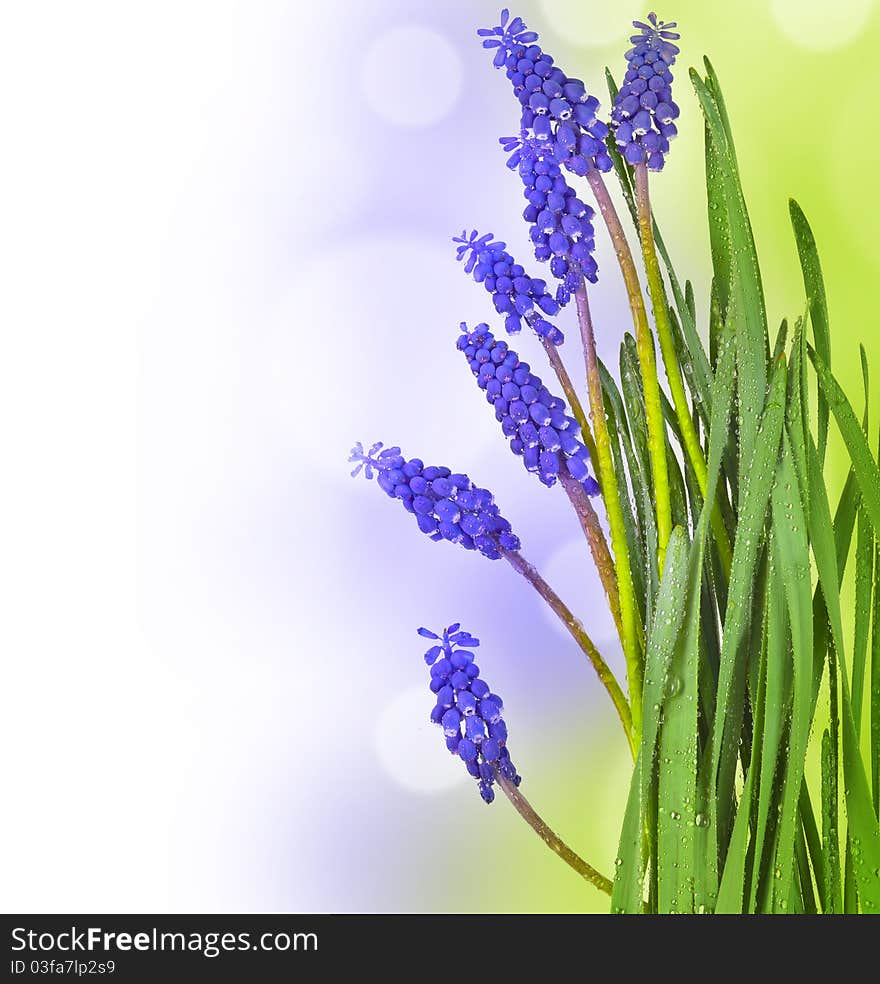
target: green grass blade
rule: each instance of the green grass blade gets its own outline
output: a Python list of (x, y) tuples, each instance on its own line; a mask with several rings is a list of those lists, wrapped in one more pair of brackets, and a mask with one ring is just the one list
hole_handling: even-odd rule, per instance
[(815, 367), (820, 388), (826, 397), (848, 451), (863, 504), (876, 534), (880, 531), (880, 473), (869, 448), (865, 435), (845, 394), (818, 353), (811, 348), (810, 355)]
[(643, 888), (645, 865), (642, 831), (641, 760), (640, 755), (636, 761), (631, 780), (629, 793), (620, 835), (611, 900), (611, 912), (616, 913), (636, 914), (642, 912), (644, 907)]
[[(761, 768), (762, 737), (764, 730), (764, 710), (766, 706), (766, 682), (769, 641), (768, 608), (773, 595), (770, 591), (768, 574), (767, 591), (765, 595), (764, 618), (760, 661), (754, 664), (757, 678), (750, 688), (755, 700), (754, 739), (750, 764), (746, 775), (743, 793), (739, 803), (729, 844), (719, 889), (716, 913), (740, 914), (744, 911), (750, 827), (753, 817), (753, 804)], [(757, 837), (757, 823), (755, 826), (754, 857), (760, 862), (760, 843)]]
[[(811, 476), (817, 476), (811, 495), (810, 533), (817, 570), (827, 610), (832, 642), (840, 662), (840, 678), (842, 702), (840, 718), (845, 798), (848, 813), (850, 841), (857, 887), (863, 910), (880, 913), (880, 829), (871, 799), (870, 787), (861, 758), (852, 712), (838, 588), (838, 575), (829, 509), (816, 448), (811, 439), (808, 450)], [(869, 451), (867, 465), (858, 452), (860, 447), (850, 424), (855, 422), (855, 433), (867, 450), (863, 434), (848, 403), (823, 365), (824, 373), (819, 374), (820, 385), (825, 387), (828, 401), (849, 450), (864, 504), (870, 519), (872, 499), (864, 493), (872, 491), (872, 468), (877, 471)], [(811, 352), (818, 369), (822, 362)]]
[(685, 285), (685, 303), (688, 313), (695, 324), (696, 322), (696, 304), (694, 290), (692, 282), (690, 280), (686, 280)]
[(822, 852), (821, 839), (810, 798), (806, 780), (802, 781), (799, 808), (802, 825), (820, 902), (824, 906), (825, 890), (822, 860)]
[(795, 847), (798, 877), (799, 895), (802, 902), (802, 911), (807, 914), (817, 914), (816, 898), (813, 889), (813, 885), (803, 827), (798, 827)]
[(731, 251), (729, 225), (724, 197), (724, 179), (719, 161), (719, 152), (716, 146), (708, 121), (705, 125), (705, 164), (710, 245), (713, 265), (713, 297), (717, 303), (719, 320), (723, 320), (726, 315), (730, 294), (731, 270)]
[(652, 773), (661, 714), (666, 694), (667, 680), (676, 642), (685, 612), (685, 594), (687, 583), (688, 538), (682, 527), (676, 527), (670, 539), (658, 596), (655, 619), (647, 645), (643, 699), (643, 731), (640, 757), (643, 764), (643, 798), (647, 793), (647, 785)]
[(772, 362), (775, 363), (784, 353), (787, 340), (788, 330), (788, 320), (783, 318), (780, 325), (774, 345), (772, 356)]
[[(791, 198), (789, 205), (791, 220), (796, 240), (813, 331), (816, 349), (826, 366), (831, 366), (831, 353), (828, 308), (823, 276), (815, 241), (810, 225), (797, 202)], [(824, 394), (820, 393), (818, 404), (818, 448), (820, 460), (824, 463), (829, 417), (829, 409)]]
[(718, 247), (723, 250), (725, 245), (730, 254), (729, 297), (725, 308), (723, 295), (719, 294), (723, 312), (729, 316), (735, 304), (739, 374), (739, 409), (740, 464), (750, 462), (765, 393), (769, 347), (765, 306), (759, 265), (747, 210), (740, 186), (734, 152), (722, 118), (724, 113), (715, 97), (721, 95), (715, 79), (713, 83), (714, 95), (697, 73), (691, 70), (691, 77), (707, 123), (714, 152), (712, 164), (718, 170), (707, 179), (717, 185), (716, 196), (720, 195), (726, 212), (729, 242)]
[[(852, 680), (851, 684), (853, 713), (856, 732), (860, 737), (863, 715), (863, 698), (869, 634), (871, 621), (872, 591), (874, 572), (874, 549), (875, 535), (861, 507), (858, 513), (855, 576), (855, 611)], [(867, 440), (869, 419), (868, 414), (870, 388), (868, 363), (864, 346), (860, 344), (860, 351), (865, 403), (862, 425)]]
[(717, 802), (717, 821), (722, 831), (729, 828), (724, 813), (733, 799), (732, 781), (742, 723), (736, 695), (744, 686), (747, 667), (741, 651), (751, 622), (755, 574), (764, 540), (763, 532), (771, 490), (774, 480), (783, 426), (786, 373), (784, 362), (776, 367), (768, 404), (756, 431), (752, 456), (745, 474), (739, 522), (734, 548), (712, 737), (712, 776), (718, 779)]
[(749, 901), (749, 911), (756, 911), (761, 885), (766, 890), (771, 884), (773, 860), (773, 833), (770, 822), (771, 812), (778, 805), (782, 785), (776, 779), (777, 762), (785, 729), (791, 683), (790, 637), (788, 623), (785, 617), (785, 601), (780, 574), (772, 558), (768, 566), (766, 635), (767, 639), (766, 649), (763, 697), (759, 702), (763, 717), (763, 726), (760, 732), (760, 772), (758, 780), (758, 798), (755, 825), (755, 841)]
[(773, 514), (774, 556), (783, 582), (792, 640), (793, 694), (787, 754), (783, 762), (784, 780), (774, 876), (774, 910), (783, 912), (790, 906), (794, 851), (798, 819), (798, 806), (812, 713), (813, 632), (809, 550), (806, 519), (798, 492), (799, 486), (788, 436), (783, 433), (783, 453), (780, 459), (778, 477), (772, 493)]
[(653, 607), (659, 584), (655, 560), (658, 547), (658, 539), (648, 451), (646, 414), (641, 386), (641, 378), (635, 339), (627, 332), (621, 345), (620, 356), (620, 378), (632, 442), (633, 452), (638, 472), (638, 482), (633, 485), (638, 491), (636, 506), (642, 532), (643, 552), (639, 558), (645, 587), (645, 602), (646, 608), (645, 623), (649, 633), (653, 618)]
[(872, 588), (874, 573), (874, 533), (864, 511), (861, 507), (858, 511), (855, 565), (855, 601), (853, 658), (851, 691), (854, 722), (857, 734), (861, 734), (864, 701), (863, 697), (867, 665), (868, 640), (870, 632)]
[[(692, 549), (696, 552), (689, 563), (689, 607), (685, 644), (693, 647), (698, 630), (693, 621), (694, 585), (699, 586), (699, 571), (707, 538), (709, 515), (719, 482), (722, 461), (727, 444), (735, 384), (735, 346), (732, 329), (724, 325), (718, 337), (717, 365), (712, 392), (712, 416), (709, 434), (707, 495)], [(712, 911), (717, 897), (718, 879), (718, 846), (716, 825), (713, 821), (714, 812), (715, 772), (712, 766), (711, 749), (707, 747), (698, 771), (697, 796), (697, 811), (701, 819), (695, 829), (695, 862), (694, 904), (697, 911)]]
[[(620, 393), (614, 379), (600, 360), (599, 368), (613, 461), (621, 492), (621, 506), (627, 543), (631, 558), (640, 558), (646, 555), (641, 522), (637, 525), (633, 513), (632, 502), (643, 501), (648, 494), (643, 485), (643, 478), (635, 460), (628, 424)], [(634, 592), (639, 606), (641, 619), (646, 619), (645, 605), (646, 587), (644, 577), (644, 563), (633, 563), (631, 567)], [(630, 495), (630, 484), (632, 488), (632, 499)]]
[[(690, 558), (686, 549), (676, 554), (674, 572), (680, 583), (680, 594), (676, 597), (671, 589), (671, 603), (687, 612), (685, 624), (676, 634), (674, 650), (665, 680), (658, 770), (659, 801), (658, 822), (658, 903), (660, 912), (692, 912), (694, 908), (694, 883), (698, 740), (698, 682), (701, 551), (697, 544), (691, 547)], [(658, 622), (662, 610), (658, 604)], [(665, 588), (661, 583), (661, 598)]]
[(703, 60), (706, 73), (706, 81), (707, 87), (712, 94), (716, 104), (721, 122), (723, 127), (732, 167), (738, 179), (738, 164), (729, 117), (718, 77), (708, 57), (704, 56)]
[[(642, 832), (652, 813), (647, 807), (653, 798), (657, 739), (667, 677), (684, 611), (688, 546), (687, 535), (677, 527), (670, 539), (657, 601), (657, 612), (647, 646), (643, 701), (643, 726), (642, 741), (633, 775), (620, 841), (612, 898), (612, 911), (640, 912), (643, 904), (643, 881), (646, 862)], [(648, 831), (647, 843), (653, 842), (652, 832)]]
[(822, 853), (824, 865), (824, 877), (827, 890), (825, 901), (825, 911), (830, 914), (842, 912), (840, 853), (838, 833), (838, 760), (831, 730), (827, 727), (822, 735), (821, 754), (822, 828)]

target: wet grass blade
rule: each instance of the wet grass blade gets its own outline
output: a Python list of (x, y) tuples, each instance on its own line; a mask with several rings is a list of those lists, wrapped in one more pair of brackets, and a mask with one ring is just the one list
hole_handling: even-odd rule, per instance
[(752, 825), (754, 802), (761, 767), (762, 739), (764, 728), (764, 710), (766, 706), (766, 682), (769, 633), (768, 628), (769, 604), (773, 596), (770, 592), (769, 587), (765, 594), (764, 617), (760, 660), (757, 665), (757, 679), (751, 689), (755, 697), (754, 739), (751, 758), (742, 795), (739, 802), (719, 888), (716, 912), (738, 914), (744, 911), (749, 846), (750, 824), (755, 832), (755, 839), (751, 846), (754, 850), (753, 857), (760, 859), (760, 844), (757, 838), (759, 830), (756, 823)]
[[(825, 601), (832, 642), (840, 663), (841, 705), (840, 720), (844, 784), (854, 871), (859, 898), (863, 911), (880, 912), (880, 829), (871, 799), (870, 787), (861, 758), (852, 712), (847, 664), (845, 653), (838, 586), (838, 575), (830, 512), (824, 486), (820, 481), (811, 493), (810, 536), (820, 583)], [(820, 383), (826, 389), (829, 405), (850, 452), (855, 475), (869, 519), (877, 503), (870, 495), (874, 490), (873, 482), (876, 478), (876, 465), (868, 452), (868, 462), (859, 455), (860, 448), (867, 450), (867, 444), (849, 403), (819, 359), (811, 353), (817, 367)], [(821, 465), (812, 438), (808, 449), (811, 474), (821, 478)]]
[(611, 912), (616, 913), (637, 914), (642, 912), (644, 907), (643, 889), (645, 868), (642, 829), (642, 799), (641, 794), (642, 774), (641, 759), (639, 755), (634, 767), (619, 841), (611, 900)]
[(788, 330), (788, 320), (783, 318), (778, 331), (771, 358), (774, 364), (784, 353), (787, 340)]
[(831, 728), (826, 728), (822, 734), (821, 753), (822, 829), (822, 852), (825, 883), (827, 887), (827, 894), (825, 900), (825, 911), (830, 914), (842, 912), (840, 852), (838, 834), (838, 763), (836, 743), (832, 738)]
[(763, 534), (771, 490), (774, 480), (783, 426), (786, 374), (784, 362), (777, 366), (766, 409), (756, 430), (752, 456), (745, 474), (740, 515), (732, 562), (712, 738), (712, 778), (719, 782), (714, 800), (717, 805), (717, 823), (722, 833), (730, 829), (727, 811), (734, 798), (732, 784), (742, 723), (736, 694), (743, 690), (747, 667), (742, 651), (751, 622), (754, 581), (764, 540)]
[[(813, 335), (816, 349), (826, 366), (831, 367), (831, 351), (828, 308), (822, 271), (814, 236), (805, 215), (796, 201), (791, 198), (789, 205), (791, 220), (796, 240), (813, 331)], [(818, 448), (820, 461), (824, 463), (829, 417), (829, 408), (824, 394), (820, 392), (818, 404)]]
[(810, 349), (810, 356), (815, 367), (819, 385), (827, 400), (848, 450), (862, 502), (876, 534), (880, 529), (880, 472), (868, 446), (867, 440), (849, 401), (817, 351)]
[[(696, 808), (696, 784), (698, 753), (698, 680), (701, 568), (702, 551), (696, 545), (687, 550), (687, 538), (683, 536), (683, 549), (677, 550), (671, 566), (667, 559), (670, 603), (688, 615), (684, 627), (673, 637), (674, 650), (663, 686), (662, 719), (659, 738), (658, 775), (659, 801), (657, 838), (658, 902), (659, 911), (685, 913), (694, 911), (694, 884)], [(663, 617), (674, 620), (673, 612), (661, 617), (662, 609), (658, 603), (657, 622)], [(665, 587), (661, 583), (661, 599)]]
[(784, 779), (774, 875), (774, 911), (790, 911), (794, 852), (798, 821), (798, 807), (812, 713), (813, 632), (809, 550), (806, 519), (798, 492), (799, 486), (788, 436), (783, 433), (783, 451), (779, 465), (778, 479), (773, 489), (773, 550), (784, 588), (792, 642), (792, 703), (787, 754), (783, 761)]
[(858, 509), (855, 566), (855, 606), (852, 681), (851, 689), (853, 713), (857, 734), (861, 734), (864, 700), (864, 688), (867, 666), (868, 639), (870, 634), (872, 587), (874, 579), (874, 533), (863, 509)]
[[(641, 558), (646, 555), (641, 522), (637, 524), (633, 514), (632, 503), (645, 499), (647, 493), (643, 485), (643, 478), (635, 460), (627, 419), (620, 393), (612, 376), (600, 360), (599, 370), (615, 472), (621, 489), (621, 506), (629, 551), (632, 558)], [(643, 563), (633, 563), (631, 567), (634, 590), (643, 622), (646, 616), (644, 607), (646, 594)], [(630, 495), (630, 485), (632, 489), (632, 499)]]
[(655, 559), (657, 555), (658, 539), (647, 442), (647, 424), (635, 338), (627, 333), (621, 346), (620, 357), (620, 377), (634, 456), (638, 472), (638, 482), (634, 481), (634, 490), (637, 494), (636, 507), (642, 531), (643, 550), (640, 559), (645, 587), (646, 625), (649, 633), (653, 618), (653, 607), (659, 584)]
[[(871, 620), (872, 590), (874, 574), (874, 549), (875, 535), (862, 508), (858, 511), (857, 528), (855, 578), (855, 610), (852, 679), (851, 689), (854, 721), (857, 735), (861, 734), (864, 686), (867, 669), (866, 663)], [(862, 425), (867, 440), (868, 433), (869, 370), (864, 346), (860, 346), (860, 351), (865, 402), (865, 408)]]
[(766, 666), (764, 676), (764, 689), (760, 705), (763, 717), (763, 728), (756, 732), (756, 743), (760, 733), (760, 772), (758, 780), (758, 795), (749, 905), (749, 911), (756, 911), (759, 898), (759, 889), (763, 886), (765, 894), (771, 883), (775, 841), (770, 819), (778, 804), (781, 793), (781, 783), (776, 780), (777, 763), (786, 725), (792, 677), (789, 628), (785, 613), (785, 601), (780, 574), (771, 554), (768, 570), (766, 634)]
[(722, 312), (729, 318), (734, 307), (737, 332), (740, 458), (741, 467), (751, 459), (765, 393), (769, 347), (766, 314), (760, 270), (750, 223), (740, 184), (734, 151), (725, 123), (726, 117), (720, 97), (720, 88), (713, 73), (710, 88), (693, 69), (691, 78), (704, 113), (713, 150), (707, 181), (714, 186), (713, 195), (723, 204), (727, 220), (727, 243), (713, 244), (713, 263), (716, 250), (729, 253), (729, 294), (726, 305), (722, 285), (718, 286)]

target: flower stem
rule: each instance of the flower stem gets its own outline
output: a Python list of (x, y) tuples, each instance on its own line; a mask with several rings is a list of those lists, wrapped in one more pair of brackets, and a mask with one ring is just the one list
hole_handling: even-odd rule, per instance
[(666, 454), (666, 440), (655, 354), (649, 325), (634, 260), (617, 212), (600, 172), (593, 167), (587, 176), (612, 240), (625, 283), (634, 325), (644, 393), (648, 433), (648, 445), (651, 462), (657, 513), (658, 543), (658, 570), (662, 570), (666, 548), (672, 530), (671, 501)]
[(597, 514), (582, 484), (573, 478), (564, 467), (558, 476), (577, 514), (590, 548), (593, 559), (604, 588), (619, 637), (623, 644), (623, 629), (621, 615), (619, 593), (614, 563)]
[(552, 367), (554, 370), (562, 388), (569, 406), (581, 430), (584, 442), (592, 459), (596, 461), (596, 449), (594, 439), (589, 426), (588, 420), (574, 386), (562, 361), (559, 348), (546, 338), (542, 338), (542, 343)]
[(560, 619), (590, 661), (616, 709), (634, 757), (638, 747), (638, 743), (633, 734), (633, 721), (629, 704), (616, 678), (585, 630), (583, 625), (541, 576), (534, 566), (529, 563), (519, 552), (499, 547), (501, 554), (535, 589)]
[(571, 849), (544, 821), (518, 789), (508, 780), (497, 773), (497, 781), (516, 810), (546, 844), (553, 851), (584, 879), (606, 894), (611, 895), (612, 882), (596, 870)]
[[(675, 410), (685, 449), (704, 500), (707, 498), (707, 466), (693, 419), (688, 407), (681, 369), (675, 349), (666, 296), (654, 241), (647, 166), (643, 163), (634, 166), (636, 199), (642, 250), (659, 342)], [(714, 502), (710, 517), (722, 565), (729, 575), (732, 554), (731, 546), (718, 504)]]
[(622, 642), (626, 661), (633, 725), (633, 736), (637, 747), (641, 737), (642, 665), (639, 641), (639, 620), (632, 578), (631, 565), (619, 484), (613, 467), (610, 438), (607, 425), (597, 359), (594, 333), (585, 285), (582, 281), (575, 293), (575, 297), (585, 356), (589, 394), (598, 456), (600, 481), (609, 522), (617, 575), (622, 627)]

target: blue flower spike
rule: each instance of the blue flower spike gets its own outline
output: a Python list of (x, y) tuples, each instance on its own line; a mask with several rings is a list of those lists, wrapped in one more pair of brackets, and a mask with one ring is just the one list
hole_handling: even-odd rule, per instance
[(494, 782), (499, 774), (518, 787), (521, 781), (507, 749), (507, 728), (502, 718), (503, 702), (481, 678), (473, 650), (480, 646), (480, 641), (461, 629), (460, 623), (453, 623), (439, 634), (425, 628), (418, 629), (418, 634), (434, 643), (423, 656), (430, 669), (430, 689), (437, 699), (429, 719), (443, 729), (448, 750), (462, 760), (469, 774), (477, 780), (480, 795), (487, 804), (494, 800)]
[(539, 34), (528, 30), (520, 17), (509, 20), (509, 12), (503, 9), (500, 24), (494, 28), (482, 29), (477, 32), (486, 48), (495, 49), (494, 64), (496, 68), (504, 68), (522, 107), (521, 128), (524, 137), (533, 139), (544, 150), (575, 173), (583, 175), (593, 168), (603, 171), (611, 170), (612, 163), (604, 142), (608, 132), (607, 125), (596, 117), (599, 100), (587, 93), (584, 83), (578, 79), (568, 77), (536, 43)]
[(457, 244), (457, 259), (464, 262), (464, 269), (477, 283), (481, 283), (492, 296), (495, 310), (505, 318), (505, 328), (509, 334), (519, 333), (525, 320), (540, 337), (549, 339), (555, 345), (561, 344), (564, 339), (563, 333), (543, 316), (559, 313), (559, 304), (547, 290), (546, 281), (528, 276), (523, 266), (516, 263), (503, 242), (494, 241), (491, 233), (480, 235), (476, 229), (468, 234), (466, 229), (452, 240)]
[(524, 361), (502, 340), (496, 340), (486, 323), (469, 330), (463, 322), (456, 346), (465, 356), (480, 388), (485, 391), (487, 401), (494, 406), (496, 416), (514, 454), (521, 457), (527, 470), (536, 474), (544, 485), (552, 488), (563, 469), (583, 485), (588, 495), (597, 495), (600, 488), (589, 470), (589, 452), (579, 439), (579, 428), (575, 420), (567, 416), (565, 400), (554, 396)]
[(551, 274), (560, 281), (555, 296), (561, 307), (568, 303), (583, 278), (594, 283), (598, 280), (598, 268), (594, 257), (595, 241), (593, 224), (594, 210), (580, 199), (567, 181), (558, 163), (543, 153), (534, 140), (506, 136), (499, 141), (509, 155), (508, 167), (517, 171), (524, 186), (524, 196), (528, 203), (522, 215), (529, 225), (536, 259), (540, 262), (549, 262)]
[(511, 525), (500, 513), (491, 493), (474, 485), (467, 475), (439, 466), (427, 466), (419, 459), (404, 459), (398, 447), (383, 448), (382, 442), (374, 444), (366, 452), (359, 441), (352, 450), (349, 461), (357, 463), (351, 474), (354, 478), (362, 470), (367, 480), (376, 475), (377, 483), (390, 498), (399, 499), (406, 510), (414, 516), (421, 531), (435, 541), (445, 540), (462, 545), (465, 549), (478, 551), (491, 560), (500, 559), (502, 549), (515, 551), (520, 549), (520, 539), (512, 532)]
[(670, 141), (678, 132), (674, 121), (679, 115), (679, 109), (672, 98), (671, 88), (673, 80), (671, 68), (680, 49), (673, 42), (681, 37), (674, 30), (676, 23), (659, 21), (655, 13), (649, 13), (647, 22), (633, 21), (639, 32), (631, 37), (633, 47), (625, 54), (628, 66), (611, 114), (612, 127), (617, 145), (625, 159), (632, 165), (645, 163), (648, 169), (658, 171), (663, 168)]

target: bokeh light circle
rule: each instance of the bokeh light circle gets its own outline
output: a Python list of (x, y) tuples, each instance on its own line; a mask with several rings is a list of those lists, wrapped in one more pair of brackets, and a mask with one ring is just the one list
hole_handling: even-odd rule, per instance
[(378, 116), (396, 125), (415, 128), (431, 126), (448, 115), (459, 98), (462, 88), (462, 67), (459, 54), (446, 38), (431, 28), (415, 25), (390, 28), (372, 41), (367, 50), (362, 69), (363, 90), (369, 106)]
[(771, 13), (779, 29), (789, 40), (802, 47), (814, 50), (827, 50), (841, 47), (855, 40), (863, 29), (873, 10), (873, 0), (836, 0), (832, 4), (826, 0), (771, 0)]
[(539, 0), (541, 23), (536, 18), (534, 24), (526, 17), (529, 28), (541, 32), (544, 25), (549, 26), (553, 32), (568, 43), (586, 47), (601, 47), (617, 42), (624, 42), (633, 33), (632, 20), (645, 18), (644, 3), (630, 2), (599, 5), (586, 3), (582, 0)]
[(380, 712), (374, 734), (374, 746), (378, 759), (385, 771), (396, 783), (410, 791), (425, 794), (442, 793), (460, 784), (469, 778), (463, 764), (452, 756), (445, 747), (442, 731), (428, 719), (434, 699), (428, 687), (428, 675), (426, 671), (424, 686), (410, 688), (393, 697)]

